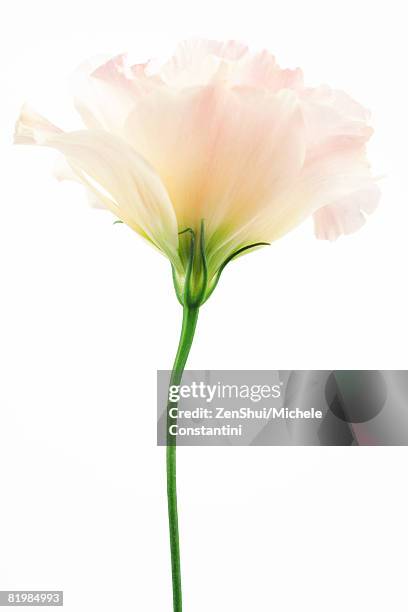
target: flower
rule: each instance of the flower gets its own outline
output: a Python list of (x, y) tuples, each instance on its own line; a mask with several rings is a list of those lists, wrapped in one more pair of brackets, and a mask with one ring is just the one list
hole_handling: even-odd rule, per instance
[(62, 153), (67, 164), (61, 175), (82, 182), (99, 205), (108, 209), (167, 256), (173, 267), (176, 291), (181, 301), (188, 299), (202, 303), (213, 290), (226, 263), (239, 254), (277, 239), (312, 214), (317, 237), (331, 240), (359, 229), (377, 205), (379, 194), (366, 157), (366, 144), (372, 133), (368, 112), (346, 94), (328, 87), (306, 88), (301, 70), (281, 70), (269, 52), (250, 53), (246, 47), (236, 42), (190, 41), (181, 44), (169, 62), (157, 66), (153, 63), (130, 65), (122, 54), (100, 65), (83, 64), (76, 76), (74, 99), (85, 128), (75, 132), (64, 132), (28, 107), (24, 107), (16, 126), (15, 143), (48, 145)]

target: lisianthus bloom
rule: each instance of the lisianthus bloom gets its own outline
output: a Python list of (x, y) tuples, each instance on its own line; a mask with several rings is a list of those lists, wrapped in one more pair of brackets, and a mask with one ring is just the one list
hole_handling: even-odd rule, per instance
[(82, 65), (75, 81), (74, 103), (85, 128), (66, 133), (26, 106), (17, 122), (15, 139), (16, 143), (45, 145), (57, 149), (65, 158), (66, 166), (62, 174), (85, 185), (92, 198), (141, 235), (168, 257), (173, 267), (176, 291), (182, 302), (187, 294), (201, 304), (212, 291), (225, 264), (236, 256), (280, 237), (312, 214), (317, 237), (331, 240), (359, 229), (378, 202), (378, 191), (366, 158), (366, 144), (372, 133), (368, 112), (345, 93), (325, 87), (305, 88), (301, 69), (281, 70), (269, 52), (250, 53), (246, 47), (236, 42), (190, 41), (181, 44), (172, 58), (161, 66), (151, 62), (131, 66), (123, 54), (99, 65)]
[[(199, 309), (213, 291), (226, 264), (235, 257), (278, 238), (312, 214), (318, 238), (332, 239), (357, 230), (377, 204), (378, 192), (367, 162), (365, 148), (372, 131), (368, 124), (368, 112), (344, 93), (325, 87), (305, 88), (301, 70), (281, 70), (269, 53), (250, 54), (246, 47), (234, 42), (224, 43), (199, 41), (183, 43), (170, 61), (158, 67), (151, 63), (130, 65), (122, 55), (101, 64), (83, 66), (76, 78), (75, 105), (86, 127), (75, 132), (65, 132), (25, 106), (17, 123), (15, 139), (17, 143), (47, 145), (62, 153), (65, 166), (58, 175), (84, 183), (94, 203), (108, 209), (162, 252), (171, 262), (176, 293), (183, 306), (183, 320), (179, 343), (169, 384), (170, 388), (180, 384), (195, 332)], [(174, 612), (182, 612), (182, 594), (176, 484), (176, 437), (171, 431), (178, 418), (172, 413), (178, 404), (169, 398), (167, 409), (167, 488)]]

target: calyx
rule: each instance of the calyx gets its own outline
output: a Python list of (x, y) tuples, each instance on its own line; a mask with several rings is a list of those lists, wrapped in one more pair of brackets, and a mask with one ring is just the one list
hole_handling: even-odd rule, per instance
[(230, 261), (244, 252), (262, 246), (266, 246), (270, 244), (266, 242), (258, 242), (241, 247), (229, 255), (221, 264), (215, 274), (209, 279), (206, 251), (204, 219), (200, 224), (200, 228), (198, 233), (191, 228), (186, 228), (178, 234), (190, 242), (188, 242), (180, 247), (183, 252), (185, 264), (185, 270), (183, 274), (178, 273), (172, 266), (174, 285), (177, 297), (180, 303), (185, 306), (196, 308), (205, 303), (213, 292), (225, 267)]

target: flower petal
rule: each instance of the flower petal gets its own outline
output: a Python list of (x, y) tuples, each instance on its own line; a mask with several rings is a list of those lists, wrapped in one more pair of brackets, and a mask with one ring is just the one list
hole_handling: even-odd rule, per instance
[(135, 149), (140, 150), (161, 176), (175, 208), (180, 230), (187, 227), (198, 228), (201, 219), (205, 220), (209, 251), (216, 235), (218, 246), (224, 241), (219, 239), (226, 231), (230, 236), (244, 226), (274, 199), (276, 194), (300, 171), (304, 157), (302, 118), (295, 96), (287, 90), (275, 95), (250, 89), (230, 89), (219, 84), (206, 87), (188, 90), (183, 95), (165, 89), (156, 91), (149, 96), (140, 98), (126, 125), (126, 134)]
[[(40, 143), (54, 148), (64, 155), (74, 174), (85, 186), (93, 192), (100, 201), (118, 217), (164, 252), (177, 268), (178, 264), (178, 234), (176, 217), (169, 196), (160, 179), (149, 164), (131, 148), (129, 144), (112, 134), (102, 131), (93, 130), (65, 133), (51, 125), (37, 113), (28, 115), (24, 112), (21, 116), (16, 129), (16, 142), (33, 143)], [(20, 134), (25, 134), (22, 141)], [(38, 141), (38, 133), (42, 135)]]
[(62, 130), (50, 122), (39, 114), (27, 104), (25, 104), (20, 111), (20, 115), (16, 123), (14, 137), (14, 144), (44, 144), (49, 137), (63, 133)]
[(352, 194), (332, 204), (323, 207), (314, 213), (314, 220), (315, 234), (318, 239), (329, 240), (335, 240), (342, 234), (347, 235), (355, 232), (363, 226), (366, 220), (366, 214), (372, 213), (376, 208), (378, 204), (380, 196), (380, 191), (377, 185), (373, 184), (365, 189)]
[(373, 179), (369, 165), (366, 160), (365, 147), (374, 130), (368, 125), (369, 112), (345, 93), (323, 86), (318, 88), (305, 90), (302, 95), (302, 109), (305, 121), (308, 149), (303, 176), (304, 191), (314, 193), (315, 208), (314, 219), (317, 238), (333, 240), (342, 234), (349, 234), (360, 228), (365, 223), (365, 213), (372, 212), (379, 200), (379, 190)]
[(363, 147), (372, 134), (372, 129), (367, 123), (370, 113), (341, 90), (333, 90), (326, 86), (317, 88), (305, 90), (301, 96), (302, 108), (305, 121), (308, 150), (308, 158), (323, 157), (338, 149), (342, 149), (348, 146), (353, 147)]
[(269, 91), (276, 92), (282, 89), (300, 90), (303, 86), (303, 76), (302, 72), (299, 68), (292, 70), (280, 68), (273, 55), (266, 51), (263, 51), (259, 53), (245, 56), (241, 61), (234, 66), (231, 75), (231, 79), (234, 83), (246, 86), (269, 89)]
[(74, 92), (74, 98), (75, 106), (86, 126), (90, 129), (105, 129), (120, 135), (128, 115), (134, 106), (135, 98), (139, 95), (145, 94), (161, 83), (157, 77), (151, 77), (146, 74), (146, 65), (130, 66), (127, 60), (127, 56), (122, 54), (103, 62), (99, 59), (83, 63), (73, 75), (72, 84)]
[(241, 59), (247, 52), (247, 47), (239, 42), (233, 41), (222, 42), (211, 40), (190, 39), (179, 44), (173, 57), (161, 67), (159, 73), (162, 80), (169, 86), (173, 88), (179, 88), (199, 86), (212, 81), (224, 62), (235, 62)]

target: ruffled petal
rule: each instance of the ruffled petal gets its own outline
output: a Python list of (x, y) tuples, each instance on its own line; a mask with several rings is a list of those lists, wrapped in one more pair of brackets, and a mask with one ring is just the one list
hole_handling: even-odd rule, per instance
[(148, 76), (146, 72), (147, 64), (141, 64), (132, 66), (128, 63), (127, 56), (123, 54), (102, 62), (100, 58), (83, 63), (73, 75), (72, 84), (74, 92), (74, 100), (75, 106), (85, 125), (90, 129), (103, 129), (122, 135), (125, 122), (135, 103), (135, 98), (148, 92), (160, 85), (160, 79), (155, 76)]
[(199, 86), (213, 81), (224, 62), (235, 63), (245, 56), (248, 50), (246, 46), (236, 41), (221, 42), (212, 40), (208, 40), (190, 39), (179, 44), (172, 58), (160, 68), (159, 73), (162, 80), (170, 87), (181, 89), (181, 88)]
[(372, 213), (377, 208), (380, 197), (380, 191), (377, 185), (373, 184), (365, 189), (356, 192), (332, 204), (323, 207), (314, 213), (313, 217), (316, 237), (319, 239), (332, 241), (337, 239), (341, 235), (347, 235), (356, 232), (363, 226), (366, 221), (366, 215)]
[(282, 89), (291, 89), (295, 91), (301, 90), (303, 86), (303, 72), (298, 68), (292, 70), (280, 68), (273, 55), (266, 51), (263, 51), (259, 53), (245, 56), (241, 61), (234, 66), (231, 75), (232, 82), (240, 85), (258, 88), (265, 88), (272, 92), (276, 92)]
[(307, 153), (302, 180), (304, 192), (309, 193), (313, 199), (315, 210), (314, 215), (315, 233), (318, 238), (332, 240), (343, 234), (349, 234), (357, 230), (365, 223), (366, 215), (374, 210), (379, 200), (379, 189), (372, 176), (371, 170), (366, 158), (366, 144), (374, 131), (368, 124), (370, 113), (345, 93), (323, 86), (318, 88), (305, 90), (301, 96), (302, 109), (305, 120), (307, 144)]
[(371, 136), (373, 131), (368, 122), (370, 115), (368, 111), (343, 92), (338, 90), (333, 90), (326, 86), (305, 90), (301, 95), (301, 101), (305, 124), (309, 158), (322, 157), (344, 147), (363, 147)]

